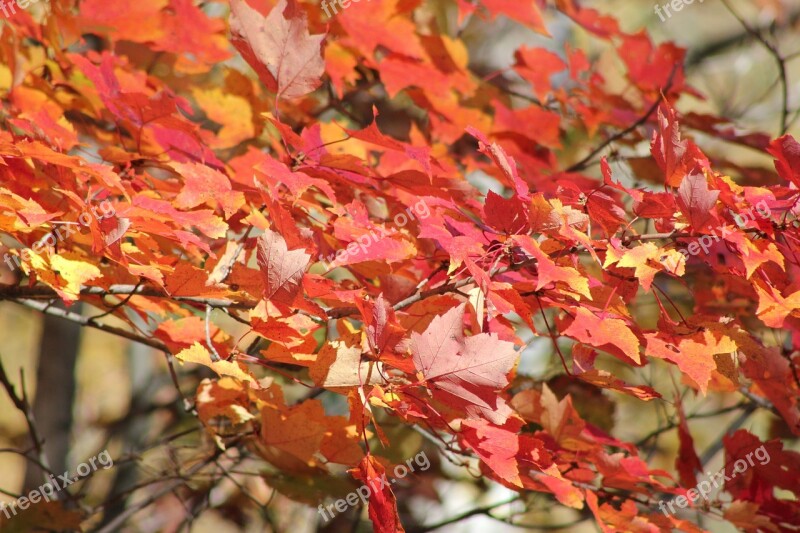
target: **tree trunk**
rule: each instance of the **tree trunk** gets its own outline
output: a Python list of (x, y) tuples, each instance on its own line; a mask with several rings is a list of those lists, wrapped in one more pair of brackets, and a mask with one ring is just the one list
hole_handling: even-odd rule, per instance
[[(70, 441), (73, 418), (73, 404), (76, 390), (75, 367), (79, 348), (81, 327), (75, 323), (45, 314), (39, 353), (37, 376), (37, 383), (33, 407), (37, 428), (41, 437), (44, 441), (43, 448), (51, 468), (57, 476), (68, 470), (67, 459), (70, 448)], [(37, 465), (28, 462), (25, 479), (25, 491), (41, 486), (45, 475)], [(80, 305), (73, 310), (80, 313)]]

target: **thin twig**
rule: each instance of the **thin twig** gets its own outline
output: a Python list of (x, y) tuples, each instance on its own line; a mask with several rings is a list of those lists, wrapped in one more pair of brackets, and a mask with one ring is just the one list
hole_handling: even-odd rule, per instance
[(728, 0), (722, 0), (725, 6), (734, 18), (741, 24), (745, 31), (754, 37), (769, 53), (775, 60), (777, 64), (779, 72), (779, 77), (781, 84), (781, 96), (782, 102), (781, 113), (780, 136), (784, 135), (788, 128), (789, 105), (788, 100), (788, 78), (785, 61), (777, 47), (768, 41), (764, 37), (761, 32), (754, 29), (749, 26), (730, 5)]
[(740, 428), (751, 414), (756, 410), (757, 406), (754, 404), (749, 404), (739, 416), (731, 422), (724, 432), (709, 448), (704, 451), (700, 457), (700, 464), (705, 465), (720, 451), (723, 446), (723, 437), (728, 435), (734, 432)]
[(46, 483), (49, 481), (48, 475), (54, 474), (51, 469), (43, 447), (43, 441), (37, 430), (33, 410), (28, 399), (24, 384), (24, 372), (20, 368), (20, 384), (22, 391), (22, 396), (18, 396), (14, 386), (10, 381), (7, 375), (1, 359), (0, 360), (0, 382), (15, 406), (23, 415), (26, 421), (38, 461), (37, 462), (43, 472), (43, 477)]
[(212, 456), (196, 464), (187, 470), (179, 480), (168, 484), (136, 504), (129, 507), (123, 512), (110, 521), (102, 528), (97, 531), (97, 533), (108, 533), (119, 531), (124, 523), (131, 517), (138, 512), (144, 509), (164, 496), (176, 490), (187, 483), (188, 479), (210, 464), (215, 463), (219, 457), (225, 453), (225, 450), (217, 448)]
[(215, 348), (211, 340), (210, 329), (210, 320), (212, 308), (210, 305), (206, 305), (205, 320), (205, 330), (206, 342), (210, 351), (210, 356), (212, 361), (215, 362), (222, 360), (219, 354)]
[(485, 506), (476, 508), (440, 522), (413, 530), (413, 533), (427, 533), (464, 520), (477, 515), (488, 515), (493, 510), (499, 507), (512, 504), (520, 499), (520, 495), (515, 495), (513, 498)]

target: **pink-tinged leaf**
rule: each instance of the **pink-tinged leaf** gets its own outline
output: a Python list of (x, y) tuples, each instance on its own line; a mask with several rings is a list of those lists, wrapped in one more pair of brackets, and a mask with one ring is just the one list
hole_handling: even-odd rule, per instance
[(311, 256), (302, 249), (288, 250), (284, 238), (279, 234), (268, 229), (258, 240), (257, 261), (262, 273), (265, 286), (264, 291), (264, 297), (285, 303), (292, 302), (300, 289), (305, 269)]
[(667, 105), (663, 105), (659, 110), (658, 115), (659, 129), (654, 133), (651, 143), (651, 151), (656, 162), (665, 174), (665, 182), (667, 186), (678, 187), (686, 175), (696, 169), (708, 167), (708, 161), (706, 157), (692, 141), (682, 139), (675, 111)]
[(712, 211), (720, 194), (718, 190), (709, 190), (706, 178), (703, 174), (696, 173), (685, 177), (678, 190), (677, 204), (681, 211), (686, 217), (692, 227), (697, 230), (703, 230), (706, 222), (714, 217)]
[(465, 303), (441, 316), (437, 316), (422, 334), (413, 333), (411, 348), (415, 365), (436, 398), (447, 404), (465, 411), (468, 418), (486, 418), (496, 423), (503, 423), (512, 412), (502, 397), (497, 394), (509, 384), (508, 375), (515, 363), (518, 355), (512, 343), (499, 340), (496, 334), (480, 334), (465, 338), (462, 331)]
[(387, 349), (392, 349), (402, 340), (403, 330), (398, 324), (391, 304), (381, 294), (373, 300), (357, 300), (356, 304), (362, 313), (368, 343), (375, 354), (379, 355)]
[(182, 209), (192, 208), (202, 204), (208, 204), (212, 206), (220, 205), (225, 213), (226, 217), (230, 217), (244, 205), (245, 199), (241, 192), (233, 191), (230, 180), (227, 176), (216, 170), (204, 165), (196, 163), (173, 163), (172, 167), (183, 176), (184, 186), (176, 198), (175, 205)]
[(524, 487), (523, 476), (527, 474), (527, 469), (533, 468), (540, 469), (553, 463), (545, 447), (543, 442), (528, 435), (519, 435), (513, 426), (511, 428), (496, 426), (484, 420), (469, 420), (463, 422), (461, 434), (462, 438), (468, 447), (472, 449), (481, 460), (497, 477), (498, 481), (518, 487)]
[(277, 98), (296, 98), (311, 92), (321, 85), (325, 65), (321, 50), (321, 44), (326, 34), (310, 35), (305, 15), (294, 0), (280, 0), (267, 16), (263, 17), (243, 0), (232, 0), (230, 23), (232, 36), (231, 40), (242, 56), (254, 69), (268, 89), (277, 93)]

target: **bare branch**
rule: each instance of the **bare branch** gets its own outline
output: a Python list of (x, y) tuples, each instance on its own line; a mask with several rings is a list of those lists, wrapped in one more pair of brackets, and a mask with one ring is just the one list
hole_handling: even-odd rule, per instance
[(14, 386), (10, 381), (0, 358), (0, 382), (6, 391), (15, 406), (23, 415), (26, 421), (35, 451), (38, 459), (37, 463), (43, 471), (43, 478), (46, 482), (50, 481), (48, 475), (54, 474), (50, 468), (49, 463), (43, 448), (43, 441), (40, 437), (36, 427), (33, 410), (28, 399), (24, 384), (24, 373), (20, 369), (20, 386), (22, 390), (22, 395), (18, 396)]

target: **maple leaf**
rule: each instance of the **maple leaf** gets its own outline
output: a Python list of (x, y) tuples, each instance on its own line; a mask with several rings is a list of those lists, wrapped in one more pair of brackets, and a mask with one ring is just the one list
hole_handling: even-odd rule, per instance
[[(683, 489), (661, 484), (672, 475), (649, 467), (658, 427), (635, 446), (608, 433), (632, 433), (628, 417), (614, 416), (616, 391), (636, 408), (661, 396), (634, 372), (624, 382), (616, 373), (660, 359), (677, 367), (676, 398), (684, 398), (687, 387), (705, 395), (746, 394), (750, 407), (774, 411), (772, 435), (800, 434), (800, 378), (797, 371), (800, 315), (795, 236), (800, 182), (800, 143), (788, 133), (774, 140), (708, 113), (678, 113), (676, 104), (705, 96), (687, 85), (682, 65), (688, 51), (640, 31), (627, 33), (614, 17), (586, 7), (588, 0), (455, 0), (452, 11), (422, 0), (327, 1), (231, 0), (230, 15), (194, 0), (82, 0), (51, 3), (57, 24), (45, 12), (16, 10), (0, 43), (0, 226), (4, 243), (0, 298), (174, 353), (182, 364), (172, 377), (182, 389), (197, 364), (217, 375), (201, 380), (195, 394), (196, 415), (220, 450), (237, 442), (273, 465), (268, 484), (289, 498), (313, 506), (354, 489), (329, 463), (342, 465), (370, 487), (369, 515), (377, 532), (400, 533), (397, 501), (385, 477), (389, 464), (406, 460), (415, 424), (479, 465), (481, 475), (522, 494), (535, 490), (561, 506), (582, 509), (604, 531), (702, 531), (693, 522), (707, 505), (678, 519), (644, 503)], [(745, 431), (725, 436), (726, 473), (762, 445), (771, 459), (724, 483), (733, 500), (715, 511), (740, 529), (776, 530), (797, 520), (800, 458), (777, 438), (764, 443)], [(556, 317), (546, 328), (571, 339), (571, 375), (540, 380), (541, 369), (522, 368), (508, 397), (516, 350), (541, 330), (537, 303)], [(516, 77), (476, 70), (487, 51), (474, 38), (501, 36), (506, 26), (491, 23), (500, 15), (541, 34), (542, 44), (503, 49)], [(678, 453), (658, 463), (675, 464), (682, 485), (693, 485), (702, 466), (695, 451), (699, 424), (678, 401), (666, 405), (679, 442)], [(46, 304), (56, 298), (104, 307), (89, 320)], [(775, 172), (732, 156), (726, 144), (770, 154)], [(597, 158), (611, 143), (628, 151), (649, 141), (651, 154), (631, 158)], [(244, 348), (244, 332), (261, 337), (236, 359), (212, 361), (210, 352)], [(424, 494), (444, 476), (435, 468), (403, 491)], [(567, 37), (582, 29), (580, 38), (545, 42), (551, 19)], [(714, 140), (714, 167), (691, 137)], [(211, 324), (198, 311), (224, 308), (230, 319)], [(601, 350), (617, 358), (612, 371), (594, 367)], [(115, 207), (106, 217), (81, 215), (103, 201)], [(21, 513), (0, 528), (35, 523), (35, 513)], [(96, 37), (103, 49), (73, 43), (82, 34)], [(564, 171), (564, 162), (579, 153), (593, 154)], [(654, 286), (659, 271), (679, 279)], [(60, 512), (36, 524), (52, 529)], [(639, 187), (643, 181), (663, 187), (662, 193)], [(672, 385), (654, 373), (654, 388)], [(244, 363), (260, 364), (260, 380)], [(542, 364), (557, 361), (547, 349)]]
[[(262, 420), (262, 426), (261, 437), (263, 444), (277, 449), (294, 457), (309, 466), (316, 466), (319, 461), (315, 456), (315, 452), (319, 450), (327, 431), (327, 427), (325, 415), (321, 402), (312, 399), (295, 406), (287, 408), (279, 403), (265, 405), (261, 412)], [(281, 460), (275, 456), (276, 461)]]
[(248, 408), (250, 404), (247, 393), (236, 379), (229, 377), (223, 377), (215, 381), (204, 379), (198, 387), (196, 404), (199, 416), (207, 424), (212, 423), (214, 418), (221, 417), (228, 419), (231, 423), (236, 425), (243, 424), (255, 418)]
[(676, 458), (676, 467), (680, 476), (681, 484), (685, 487), (692, 487), (696, 485), (697, 481), (697, 473), (703, 471), (703, 466), (695, 450), (694, 443), (683, 408), (680, 397), (676, 397), (676, 410), (679, 416), (678, 433), (680, 448), (679, 452)]
[(298, 249), (289, 251), (283, 237), (275, 231), (267, 230), (258, 238), (257, 260), (264, 282), (264, 297), (285, 303), (291, 303), (300, 290), (302, 278), (311, 256), (302, 249)]
[(195, 163), (174, 163), (172, 167), (184, 177), (184, 186), (175, 200), (175, 205), (181, 209), (192, 208), (205, 203), (218, 204), (223, 208), (226, 217), (230, 217), (244, 205), (245, 199), (243, 193), (233, 191), (228, 177), (221, 173), (207, 166)]
[(496, 334), (483, 333), (466, 338), (463, 334), (463, 320), (466, 303), (436, 317), (422, 334), (412, 333), (411, 349), (415, 366), (424, 378), (424, 383), (444, 402), (464, 409), (469, 417), (483, 416), (498, 423), (503, 423), (510, 413), (510, 409), (502, 398), (496, 394), (508, 385), (508, 374), (513, 367), (518, 355), (512, 343), (499, 340)]
[(369, 509), (368, 513), (375, 533), (404, 533), (398, 514), (396, 498), (387, 481), (385, 469), (374, 456), (367, 454), (360, 463), (358, 468), (350, 470), (354, 477), (362, 482), (369, 489)]
[(325, 68), (321, 47), (325, 34), (310, 35), (305, 15), (295, 0), (280, 0), (265, 18), (247, 4), (245, 0), (232, 0), (230, 23), (233, 43), (245, 59), (254, 69), (263, 83), (280, 98), (297, 98), (315, 90), (322, 82), (321, 78)]
[(677, 204), (690, 223), (691, 227), (697, 230), (703, 230), (706, 222), (713, 217), (712, 210), (715, 205), (720, 194), (717, 190), (712, 191), (708, 187), (707, 178), (702, 174), (697, 173), (686, 176), (682, 181), (678, 190)]
[(506, 427), (494, 425), (485, 420), (467, 420), (462, 423), (461, 436), (468, 446), (475, 451), (478, 456), (497, 476), (503, 482), (522, 488), (524, 471), (526, 466), (538, 466), (543, 467), (551, 463), (551, 458), (545, 447), (543, 442), (528, 435), (520, 435), (514, 430), (515, 426)]
[(737, 348), (736, 342), (726, 335), (716, 334), (708, 330), (685, 337), (663, 333), (646, 333), (646, 355), (661, 358), (672, 362), (678, 366), (682, 372), (694, 380), (703, 394), (706, 394), (711, 375), (717, 366), (713, 355), (734, 352)]
[(660, 130), (654, 133), (651, 145), (651, 150), (656, 161), (665, 174), (667, 185), (679, 184), (686, 169), (681, 167), (682, 159), (686, 152), (686, 141), (682, 140), (680, 130), (672, 107), (667, 108), (658, 110), (658, 119)]
[(633, 361), (637, 365), (642, 364), (639, 352), (639, 341), (628, 325), (622, 319), (607, 317), (601, 317), (586, 308), (578, 307), (573, 322), (563, 331), (564, 335), (572, 337), (579, 341), (608, 352), (623, 360)]
[(800, 145), (794, 137), (787, 134), (771, 142), (766, 151), (775, 157), (775, 167), (781, 177), (785, 180), (800, 186)]
[(525, 233), (530, 230), (526, 208), (518, 198), (506, 199), (490, 190), (486, 197), (484, 208), (485, 220), (492, 227), (508, 235), (514, 235), (520, 233)]
[(783, 297), (774, 287), (770, 287), (768, 292), (757, 285), (755, 286), (759, 299), (759, 304), (756, 314), (767, 326), (774, 328), (782, 328), (788, 316), (800, 310), (800, 291), (796, 291), (787, 297)]
[(541, 100), (545, 100), (548, 94), (552, 89), (550, 84), (551, 76), (558, 72), (562, 71), (568, 67), (559, 56), (551, 51), (543, 48), (531, 48), (524, 46), (515, 52), (515, 70), (533, 86), (537, 96)]
[(431, 150), (427, 147), (415, 147), (386, 136), (379, 130), (377, 124), (378, 111), (375, 107), (373, 110), (373, 120), (368, 126), (361, 130), (350, 130), (343, 128), (346, 133), (353, 138), (372, 144), (403, 153), (411, 159), (417, 161), (429, 177), (431, 174), (432, 169), (431, 162)]
[(621, 267), (634, 268), (634, 274), (641, 282), (642, 286), (646, 291), (650, 290), (655, 274), (660, 270), (648, 263), (652, 261), (655, 265), (662, 256), (662, 252), (654, 243), (645, 243), (641, 245), (630, 249), (625, 249), (619, 250), (613, 246), (608, 247), (604, 268), (614, 263)]
[(329, 342), (320, 350), (315, 361), (309, 369), (309, 374), (312, 380), (319, 386), (331, 389), (343, 387), (360, 387), (372, 384), (381, 384), (386, 382), (381, 376), (379, 364), (372, 361), (362, 361), (362, 352), (360, 344), (347, 344), (344, 339), (338, 339)]
[(705, 157), (690, 140), (682, 140), (681, 135), (674, 109), (668, 105), (663, 105), (658, 112), (659, 130), (653, 133), (653, 138), (651, 144), (651, 151), (655, 160), (665, 175), (665, 181), (668, 186), (679, 186), (686, 175), (699, 163), (705, 162)]
[(740, 253), (737, 257), (745, 266), (746, 279), (750, 279), (754, 272), (761, 266), (770, 261), (774, 262), (783, 270), (785, 270), (785, 262), (783, 254), (781, 254), (774, 242), (767, 239), (763, 239), (753, 240), (748, 234), (743, 231), (729, 231), (724, 240), (734, 244)]
[(579, 343), (572, 347), (573, 369), (573, 375), (578, 378), (599, 387), (618, 391), (632, 396), (644, 401), (650, 401), (662, 396), (652, 388), (647, 386), (640, 386), (630, 385), (619, 379), (613, 376), (610, 372), (594, 368), (594, 361), (597, 355), (595, 351), (584, 345)]
[(520, 178), (515, 160), (507, 154), (505, 150), (496, 143), (489, 142), (485, 135), (476, 128), (469, 126), (466, 131), (479, 141), (479, 150), (492, 159), (496, 166), (502, 171), (506, 184), (514, 190), (522, 201), (527, 201), (530, 197), (530, 193), (528, 185)]
[(539, 33), (546, 36), (550, 35), (547, 30), (539, 10), (543, 2), (517, 2), (513, 0), (482, 0), (482, 4), (493, 13), (503, 14), (524, 24)]
[(183, 363), (187, 362), (204, 365), (210, 368), (221, 376), (229, 376), (234, 377), (242, 381), (250, 382), (255, 388), (260, 388), (256, 379), (243, 364), (237, 362), (224, 360), (212, 361), (210, 353), (206, 347), (202, 346), (199, 342), (194, 342), (192, 346), (181, 351), (174, 356)]
[(50, 265), (60, 278), (66, 281), (66, 285), (59, 284), (54, 286), (62, 295), (67, 300), (74, 300), (78, 299), (82, 284), (86, 282), (103, 276), (96, 266), (88, 262), (69, 259), (60, 255), (53, 255), (50, 259)]
[(356, 304), (361, 311), (364, 320), (366, 337), (370, 347), (376, 355), (381, 355), (384, 351), (393, 349), (400, 341), (404, 332), (397, 322), (394, 310), (390, 304), (381, 293), (376, 299), (367, 301), (358, 300)]
[(519, 235), (514, 237), (515, 241), (519, 244), (522, 249), (537, 260), (536, 266), (538, 275), (536, 289), (539, 290), (554, 282), (561, 282), (566, 286), (566, 290), (578, 293), (591, 301), (591, 293), (589, 287), (589, 280), (575, 269), (571, 267), (565, 267), (557, 265), (550, 257), (542, 251), (538, 242), (526, 235)]

